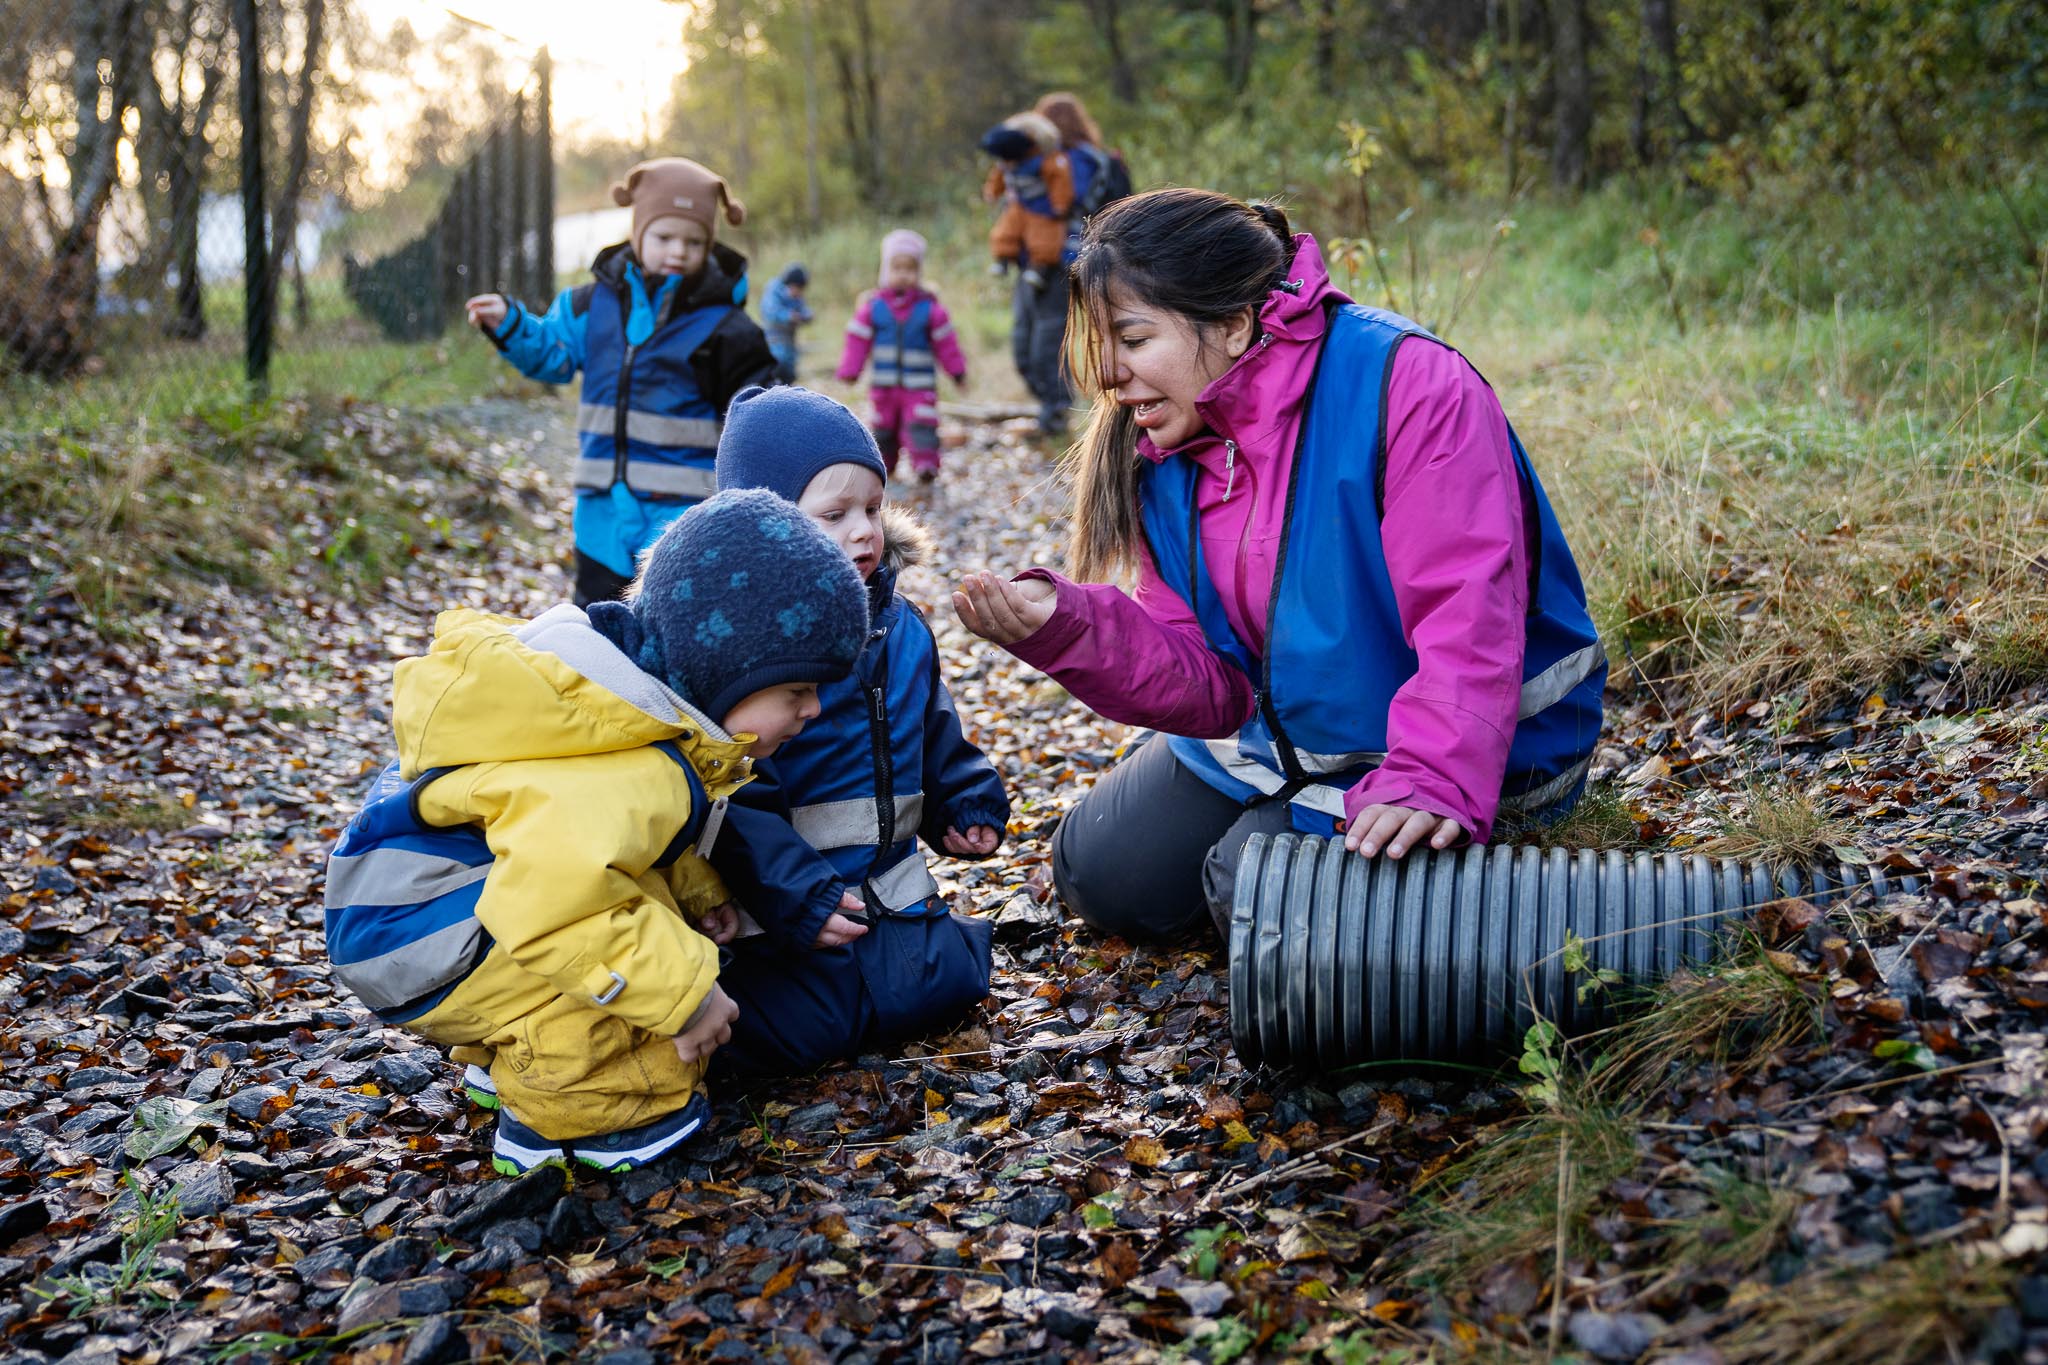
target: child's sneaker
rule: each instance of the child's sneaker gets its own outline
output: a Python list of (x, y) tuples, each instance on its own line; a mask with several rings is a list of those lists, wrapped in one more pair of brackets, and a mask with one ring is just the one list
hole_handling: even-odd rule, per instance
[(711, 1110), (707, 1100), (700, 1092), (685, 1107), (645, 1124), (619, 1131), (563, 1141), (549, 1140), (515, 1118), (509, 1110), (500, 1109), (493, 1141), (493, 1166), (502, 1174), (516, 1175), (550, 1161), (560, 1162), (567, 1156), (607, 1172), (620, 1172), (646, 1165), (684, 1145), (704, 1128)]
[(995, 260), (990, 263), (988, 271), (991, 277), (1001, 279), (1007, 275), (1009, 268), (1009, 263), (1002, 260)]
[(936, 468), (924, 468), (917, 471), (916, 476), (918, 484), (928, 486), (936, 482), (939, 472)]
[(488, 1069), (470, 1063), (466, 1068), (463, 1079), (464, 1092), (472, 1103), (486, 1110), (497, 1111), (501, 1104)]
[(1047, 278), (1045, 274), (1035, 267), (1025, 269), (1022, 275), (1022, 281), (1035, 292), (1042, 292), (1047, 285)]

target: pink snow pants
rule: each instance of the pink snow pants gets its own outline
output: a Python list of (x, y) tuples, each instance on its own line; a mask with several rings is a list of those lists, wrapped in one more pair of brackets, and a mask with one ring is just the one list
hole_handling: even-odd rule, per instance
[(900, 451), (909, 449), (913, 470), (938, 472), (941, 462), (936, 391), (876, 386), (869, 390), (871, 407), (869, 423), (889, 473), (894, 476)]

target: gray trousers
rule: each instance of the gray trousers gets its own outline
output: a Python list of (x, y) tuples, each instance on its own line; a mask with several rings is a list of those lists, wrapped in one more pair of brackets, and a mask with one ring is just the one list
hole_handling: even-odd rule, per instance
[(1262, 799), (1246, 806), (1218, 792), (1175, 759), (1163, 737), (1152, 736), (1103, 776), (1054, 831), (1052, 857), (1055, 886), (1064, 904), (1094, 928), (1137, 942), (1176, 938), (1214, 925), (1226, 938), (1238, 857), (1252, 833), (1279, 834), (1293, 828), (1287, 803)]
[(1019, 276), (1013, 295), (1012, 353), (1014, 364), (1038, 405), (1040, 429), (1047, 434), (1064, 433), (1072, 400), (1062, 367), (1069, 288), (1067, 270), (1062, 266), (1050, 269), (1044, 289), (1035, 290)]

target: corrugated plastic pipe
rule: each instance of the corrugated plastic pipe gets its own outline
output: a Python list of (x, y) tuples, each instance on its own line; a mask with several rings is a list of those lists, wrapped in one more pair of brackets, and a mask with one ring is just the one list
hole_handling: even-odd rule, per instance
[(1412, 853), (1398, 862), (1347, 853), (1340, 839), (1285, 834), (1250, 838), (1239, 862), (1229, 939), (1231, 1020), (1237, 1049), (1244, 1061), (1324, 1070), (1379, 1059), (1483, 1060), (1519, 1040), (1537, 1010), (1568, 1033), (1597, 1024), (1607, 1006), (1601, 991), (1582, 1003), (1561, 956), (1568, 929), (1587, 942), (1587, 959), (1636, 983), (1652, 982), (1715, 951), (1718, 921), (1787, 895), (1821, 900), (1869, 887), (1877, 894), (1918, 890), (1917, 882), (1854, 866), (1791, 868), (1707, 857), (1500, 846)]

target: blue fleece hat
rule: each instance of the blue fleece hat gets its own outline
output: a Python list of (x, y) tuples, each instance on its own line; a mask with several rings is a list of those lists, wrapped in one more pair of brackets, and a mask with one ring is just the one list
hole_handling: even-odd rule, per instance
[(1005, 124), (1000, 124), (985, 133), (978, 144), (981, 150), (1000, 160), (1013, 162), (1027, 159), (1038, 151), (1038, 147), (1028, 133)]
[(627, 602), (597, 602), (588, 610), (591, 623), (648, 673), (658, 678), (717, 723), (753, 692), (786, 683), (830, 683), (850, 674), (870, 628), (866, 590), (849, 557), (790, 503), (764, 489), (721, 492), (678, 517), (649, 550)]
[(845, 463), (867, 467), (886, 483), (887, 472), (874, 437), (865, 423), (846, 406), (822, 394), (789, 385), (765, 389), (754, 385), (736, 395), (728, 408), (716, 456), (715, 469), (718, 489), (765, 488), (795, 503), (814, 476), (831, 465)]

